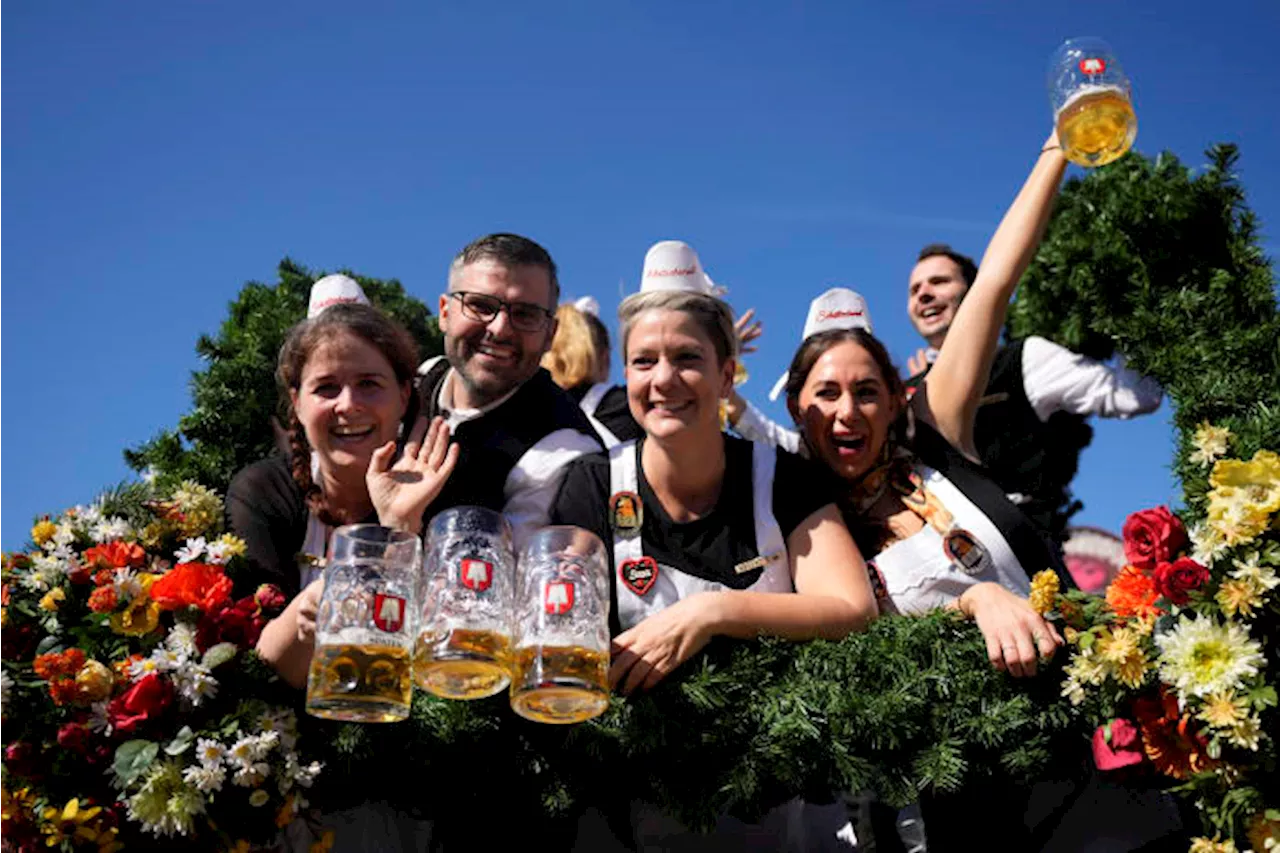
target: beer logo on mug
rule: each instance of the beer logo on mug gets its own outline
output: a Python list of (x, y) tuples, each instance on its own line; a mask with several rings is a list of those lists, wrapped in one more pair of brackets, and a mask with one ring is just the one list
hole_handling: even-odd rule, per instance
[(1079, 65), (1081, 72), (1087, 75), (1095, 75), (1105, 73), (1106, 64), (1104, 59), (1097, 57), (1091, 57), (1080, 60)]
[(552, 615), (563, 615), (572, 609), (575, 599), (575, 584), (571, 581), (561, 581), (548, 582), (544, 588), (544, 608), (546, 613)]
[(382, 631), (389, 633), (399, 632), (403, 626), (405, 607), (405, 598), (381, 593), (375, 593), (373, 620), (376, 627)]
[(461, 561), (460, 570), (460, 580), (464, 586), (478, 592), (483, 592), (491, 586), (493, 573), (493, 564), (483, 560), (471, 558), (465, 558)]

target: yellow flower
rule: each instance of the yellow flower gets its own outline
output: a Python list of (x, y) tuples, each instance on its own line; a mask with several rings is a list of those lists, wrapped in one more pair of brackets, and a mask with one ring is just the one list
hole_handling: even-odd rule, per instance
[(1248, 713), (1248, 704), (1247, 700), (1237, 697), (1233, 691), (1227, 690), (1210, 694), (1206, 699), (1204, 705), (1198, 713), (1198, 717), (1210, 725), (1219, 728), (1229, 728), (1233, 726)]
[(1233, 840), (1229, 839), (1220, 842), (1216, 837), (1213, 839), (1202, 837), (1197, 837), (1193, 839), (1189, 849), (1189, 853), (1237, 853), (1237, 849)]
[(1142, 683), (1151, 665), (1146, 653), (1140, 642), (1140, 633), (1131, 628), (1120, 627), (1102, 634), (1097, 641), (1098, 656), (1108, 665), (1112, 675), (1123, 684), (1131, 688), (1136, 688)]
[(101, 811), (100, 807), (81, 809), (78, 798), (70, 799), (60, 813), (54, 806), (46, 808), (43, 813), (44, 823), (41, 828), (42, 833), (47, 836), (45, 845), (52, 847), (68, 842), (82, 841), (97, 842), (102, 829), (96, 818)]
[(193, 481), (184, 481), (174, 494), (172, 502), (174, 513), (171, 517), (178, 522), (182, 534), (188, 538), (203, 535), (220, 524), (223, 518), (223, 502), (215, 492)]
[(1032, 580), (1029, 601), (1032, 608), (1038, 613), (1043, 615), (1053, 610), (1060, 584), (1058, 576), (1054, 571), (1047, 569), (1037, 573)]
[(1226, 454), (1228, 447), (1228, 441), (1233, 437), (1228, 428), (1212, 426), (1208, 421), (1204, 421), (1196, 429), (1192, 438), (1192, 443), (1195, 449), (1188, 459), (1194, 464), (1207, 466)]
[(1239, 747), (1257, 751), (1263, 735), (1259, 719), (1254, 716), (1247, 716), (1233, 724), (1228, 736), (1230, 742)]
[(1262, 590), (1249, 580), (1231, 579), (1223, 582), (1215, 598), (1225, 614), (1229, 617), (1240, 615), (1251, 617), (1255, 609), (1260, 608), (1262, 603)]
[(243, 556), (246, 552), (246, 543), (240, 538), (230, 533), (225, 533), (216, 541), (223, 546), (228, 557), (234, 557)]
[(50, 612), (57, 612), (60, 603), (65, 600), (66, 595), (64, 590), (60, 587), (54, 587), (47, 592), (40, 600), (38, 606), (43, 610)]
[(31, 530), (31, 538), (35, 545), (42, 546), (47, 542), (51, 540), (57, 531), (57, 525), (53, 522), (46, 518), (35, 524)]
[(112, 615), (110, 622), (112, 630), (118, 634), (129, 636), (144, 636), (155, 630), (159, 623), (160, 608), (158, 604), (151, 600), (149, 591), (157, 576), (150, 573), (140, 573), (137, 577), (141, 585), (141, 591), (124, 611)]
[(0, 815), (6, 823), (23, 820), (33, 809), (35, 799), (28, 786), (12, 792), (0, 785)]
[(76, 683), (85, 699), (90, 702), (103, 700), (109, 696), (114, 682), (114, 678), (110, 669), (103, 664), (95, 660), (87, 660), (75, 677)]
[(254, 807), (260, 807), (264, 805), (269, 801), (270, 795), (264, 790), (260, 788), (253, 791), (249, 797), (249, 804)]

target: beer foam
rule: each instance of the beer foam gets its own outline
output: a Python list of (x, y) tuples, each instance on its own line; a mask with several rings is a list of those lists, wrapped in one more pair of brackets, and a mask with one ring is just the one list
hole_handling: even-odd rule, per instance
[(1123, 87), (1116, 84), (1087, 84), (1075, 91), (1055, 113), (1055, 120), (1065, 111), (1084, 98), (1093, 97), (1104, 94), (1113, 94), (1128, 102), (1129, 94)]

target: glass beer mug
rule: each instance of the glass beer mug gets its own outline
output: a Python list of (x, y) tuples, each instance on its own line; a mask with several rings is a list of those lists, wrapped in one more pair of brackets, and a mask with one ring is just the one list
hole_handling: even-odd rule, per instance
[(607, 709), (610, 641), (608, 623), (610, 596), (607, 563), (603, 544), (596, 535), (574, 526), (553, 526), (537, 531), (521, 554), (517, 587), (511, 705), (518, 714), (532, 720), (549, 723), (576, 723), (595, 717)]
[(475, 699), (495, 695), (509, 685), (511, 604), (514, 591), (515, 564), (510, 527), (501, 514), (480, 507), (458, 507), (441, 512), (430, 522), (421, 600), (421, 621), (414, 656), (414, 682), (439, 697), (454, 699)]
[(1100, 39), (1088, 37), (1066, 40), (1049, 61), (1048, 89), (1061, 148), (1068, 160), (1086, 167), (1100, 166), (1116, 160), (1130, 149), (1136, 137), (1137, 123), (1131, 100), (1131, 85), (1111, 47)]
[(395, 722), (408, 717), (412, 693), (411, 662), (415, 592), (421, 554), (418, 536), (372, 524), (340, 526), (332, 535), (332, 557), (324, 572), (324, 587), (316, 617), (315, 646), (308, 677), (306, 707), (309, 713), (322, 718), (361, 722)]

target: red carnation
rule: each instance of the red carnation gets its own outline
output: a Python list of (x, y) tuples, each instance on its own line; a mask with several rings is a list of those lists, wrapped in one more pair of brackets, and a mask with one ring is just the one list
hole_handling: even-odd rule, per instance
[(88, 606), (91, 611), (97, 613), (113, 613), (118, 605), (118, 596), (113, 586), (101, 586), (94, 589), (88, 600)]
[(1210, 571), (1189, 557), (1182, 557), (1171, 563), (1163, 562), (1157, 565), (1153, 573), (1153, 578), (1160, 594), (1178, 606), (1187, 604), (1189, 592), (1199, 588), (1210, 579)]
[(83, 754), (87, 752), (91, 741), (91, 734), (88, 728), (83, 723), (69, 722), (59, 728), (56, 738), (58, 745), (76, 754)]
[(1128, 563), (1145, 571), (1153, 571), (1158, 563), (1169, 561), (1189, 544), (1187, 534), (1181, 521), (1164, 506), (1133, 513), (1127, 518), (1123, 527), (1124, 550)]
[(243, 650), (255, 646), (268, 619), (262, 613), (254, 597), (245, 597), (233, 604), (227, 603), (216, 609), (206, 612), (197, 629), (196, 644), (202, 652), (220, 642), (231, 642)]
[(233, 585), (220, 566), (196, 563), (185, 563), (179, 565), (152, 583), (149, 596), (164, 610), (171, 610), (186, 606), (195, 606), (207, 612), (223, 604), (229, 598)]
[(173, 686), (159, 674), (152, 672), (143, 677), (124, 693), (109, 702), (107, 709), (107, 717), (115, 733), (124, 736), (131, 736), (164, 714), (173, 701)]
[(1098, 727), (1093, 736), (1092, 749), (1096, 766), (1101, 770), (1108, 771), (1140, 763), (1145, 760), (1141, 737), (1138, 729), (1129, 719), (1113, 719), (1108, 725)]
[(4, 762), (7, 770), (20, 776), (29, 777), (34, 777), (38, 775), (39, 766), (37, 750), (31, 743), (23, 741), (16, 741), (4, 747)]
[(85, 563), (100, 568), (140, 568), (145, 564), (146, 558), (145, 550), (136, 543), (126, 543), (119, 541), (114, 541), (102, 545), (94, 546), (86, 550), (83, 557)]

